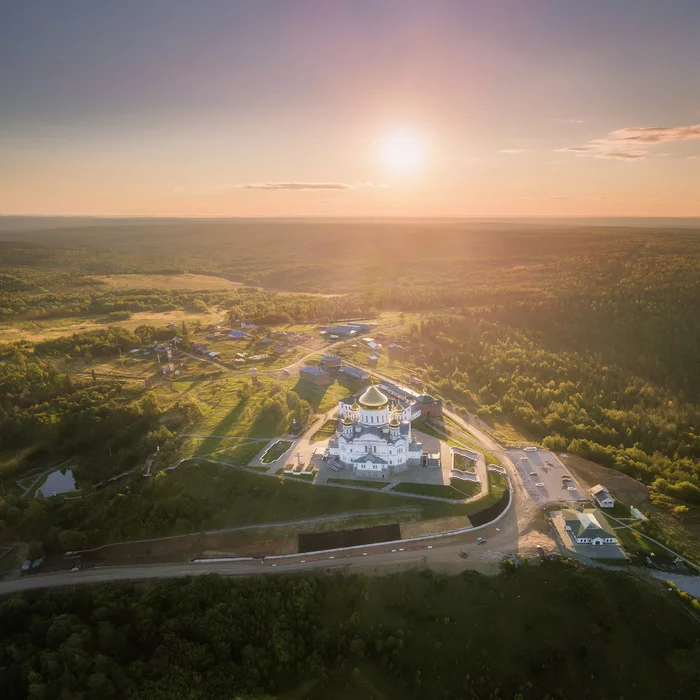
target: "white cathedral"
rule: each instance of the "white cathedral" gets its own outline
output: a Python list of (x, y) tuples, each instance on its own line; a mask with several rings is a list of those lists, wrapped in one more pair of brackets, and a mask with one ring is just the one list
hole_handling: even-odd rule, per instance
[(351, 405), (343, 401), (339, 402), (339, 423), (337, 437), (329, 442), (328, 456), (336, 458), (354, 472), (378, 477), (404, 470), (409, 466), (422, 463), (423, 446), (412, 437), (411, 421), (414, 416), (411, 407), (405, 407), (398, 403), (390, 406), (390, 399), (375, 386), (371, 386)]

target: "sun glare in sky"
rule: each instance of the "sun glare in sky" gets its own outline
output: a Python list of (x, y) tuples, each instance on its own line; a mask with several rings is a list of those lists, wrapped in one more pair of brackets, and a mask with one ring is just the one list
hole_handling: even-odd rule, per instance
[(423, 163), (425, 153), (424, 140), (416, 130), (409, 127), (401, 127), (388, 134), (381, 147), (381, 158), (384, 165), (392, 172), (396, 174), (409, 174), (417, 171)]

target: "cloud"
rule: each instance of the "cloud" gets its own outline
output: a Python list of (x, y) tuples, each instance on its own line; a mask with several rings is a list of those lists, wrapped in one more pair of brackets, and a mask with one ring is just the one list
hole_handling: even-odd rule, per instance
[(231, 186), (231, 189), (248, 190), (264, 190), (271, 191), (280, 190), (303, 191), (339, 191), (366, 188), (387, 188), (385, 184), (376, 184), (369, 182), (351, 184), (339, 182), (313, 182), (291, 181), (289, 182), (274, 182), (246, 183)]
[(584, 153), (589, 152), (595, 150), (593, 146), (576, 146), (572, 147), (568, 147), (559, 149), (554, 149), (558, 152), (565, 152)]
[(584, 154), (600, 158), (626, 160), (641, 160), (647, 156), (650, 148), (660, 143), (681, 142), (700, 138), (700, 124), (683, 126), (667, 127), (628, 127), (610, 132), (606, 137), (592, 140), (586, 145), (556, 149), (560, 152), (572, 152), (579, 155)]
[(613, 132), (608, 136), (608, 140), (648, 144), (676, 141), (683, 141), (687, 140), (700, 139), (700, 123), (695, 125), (671, 127), (636, 127), (624, 128)]
[(688, 160), (694, 160), (698, 158), (698, 156), (694, 156), (696, 155), (692, 156), (688, 156), (687, 159)]
[(602, 152), (595, 155), (596, 158), (611, 159), (630, 160), (634, 160), (643, 159), (647, 156), (645, 153), (635, 152), (637, 153), (619, 152)]
[(499, 153), (508, 154), (518, 154), (526, 152), (526, 150), (524, 149), (502, 149), (498, 151)]
[(577, 119), (567, 119), (566, 118), (565, 123), (574, 124), (582, 124), (583, 122), (583, 120)]
[(322, 182), (264, 182), (260, 183), (250, 183), (235, 185), (231, 189), (260, 190), (341, 190), (352, 189), (352, 185), (344, 183)]

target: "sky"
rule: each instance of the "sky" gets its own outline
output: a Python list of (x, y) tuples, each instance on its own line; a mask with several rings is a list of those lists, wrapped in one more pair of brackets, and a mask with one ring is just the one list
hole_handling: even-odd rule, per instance
[(0, 0), (0, 214), (159, 216), (700, 216), (700, 0), (270, 0), (118, 0)]

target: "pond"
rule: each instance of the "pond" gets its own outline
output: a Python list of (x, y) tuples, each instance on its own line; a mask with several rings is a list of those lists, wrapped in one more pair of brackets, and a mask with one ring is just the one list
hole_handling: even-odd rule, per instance
[(57, 494), (74, 491), (76, 487), (74, 478), (71, 470), (62, 471), (57, 469), (49, 475), (44, 483), (38, 490), (40, 494), (48, 497)]

